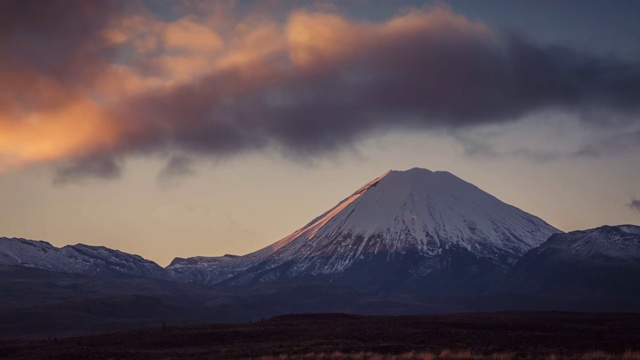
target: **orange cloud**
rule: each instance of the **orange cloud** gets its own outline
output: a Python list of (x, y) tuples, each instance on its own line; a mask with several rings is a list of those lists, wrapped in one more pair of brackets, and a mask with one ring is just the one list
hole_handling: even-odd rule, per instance
[(215, 64), (215, 70), (222, 71), (232, 68), (238, 69), (247, 73), (253, 73), (256, 69), (256, 64), (271, 61), (282, 60), (277, 57), (284, 52), (286, 48), (286, 41), (281, 26), (271, 22), (254, 24), (242, 23), (236, 27), (234, 37), (230, 42), (224, 54), (219, 58)]
[(352, 47), (359, 36), (353, 32), (360, 32), (364, 30), (362, 25), (353, 25), (339, 15), (320, 13), (295, 12), (289, 18), (287, 28), (287, 36), (290, 58), (295, 66), (312, 66), (328, 61), (334, 61), (353, 49)]
[(89, 155), (93, 152), (113, 146), (117, 140), (118, 131), (110, 126), (103, 109), (95, 103), (86, 99), (78, 99), (70, 105), (52, 110), (48, 110), (31, 112), (18, 119), (12, 118), (0, 117), (0, 173), (31, 164), (44, 162), (66, 158), (75, 158)]
[[(482, 23), (469, 20), (442, 6), (428, 9), (406, 9), (384, 22), (353, 20), (325, 6), (321, 11), (298, 9), (276, 15), (268, 5), (256, 6), (252, 12), (238, 15), (232, 3), (185, 2), (176, 6), (190, 14), (177, 19), (163, 20), (139, 4), (134, 13), (115, 12), (105, 20), (101, 6), (74, 2), (78, 9), (58, 9), (45, 31), (38, 28), (47, 11), (30, 21), (16, 21), (17, 26), (28, 24), (40, 30), (17, 32), (0, 22), (0, 31), (18, 39), (18, 55), (0, 47), (0, 172), (35, 163), (89, 158), (104, 152), (122, 154), (172, 148), (222, 156), (272, 145), (296, 153), (315, 154), (342, 146), (374, 130), (403, 126), (408, 128), (457, 127), (517, 119), (520, 115), (546, 107), (585, 103), (634, 109), (635, 97), (630, 95), (640, 82), (634, 67), (624, 67), (613, 61), (610, 68), (631, 69), (627, 72), (606, 72), (605, 63), (571, 51), (553, 53), (514, 37), (506, 37)], [(82, 25), (90, 30), (83, 34), (68, 26), (69, 19), (81, 16), (87, 11), (94, 15)], [(28, 44), (53, 43), (53, 52)], [(36, 33), (38, 42), (28, 37)], [(595, 74), (588, 79), (579, 74)]]
[(304, 11), (296, 11), (289, 16), (286, 32), (290, 59), (295, 66), (304, 67), (322, 67), (324, 63), (332, 65), (362, 56), (382, 48), (392, 47), (396, 44), (404, 47), (403, 42), (419, 37), (428, 38), (439, 37), (444, 41), (453, 38), (469, 38), (473, 41), (492, 42), (498, 35), (485, 24), (471, 21), (462, 16), (457, 15), (443, 7), (436, 7), (429, 10), (409, 9), (383, 23), (373, 23), (366, 21), (351, 21), (337, 14), (329, 13), (312, 13)]
[(167, 25), (164, 31), (163, 38), (165, 47), (170, 51), (184, 51), (188, 53), (203, 53), (212, 54), (221, 49), (223, 45), (223, 40), (214, 30), (207, 26), (199, 23), (193, 16), (188, 16), (180, 19)]

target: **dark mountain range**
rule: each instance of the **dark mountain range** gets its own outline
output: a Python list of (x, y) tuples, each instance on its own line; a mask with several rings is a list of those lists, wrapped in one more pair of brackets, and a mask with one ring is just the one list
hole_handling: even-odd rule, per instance
[(410, 314), (518, 310), (610, 311), (640, 311), (640, 227), (632, 225), (610, 226), (564, 234), (542, 220), (505, 203), (447, 172), (412, 169), (407, 171), (391, 171), (371, 181), (328, 211), (282, 240), (250, 254), (239, 256), (176, 258), (166, 269), (140, 256), (102, 247), (79, 244), (58, 248), (46, 242), (12, 238), (0, 238), (0, 325), (0, 337), (67, 335), (163, 324), (188, 324), (210, 322), (240, 322), (287, 313), (316, 312), (341, 312), (365, 314)]

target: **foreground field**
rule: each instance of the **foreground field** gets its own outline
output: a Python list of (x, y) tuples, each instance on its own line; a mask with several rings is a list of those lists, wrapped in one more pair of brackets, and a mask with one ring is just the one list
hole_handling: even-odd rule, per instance
[(360, 316), (340, 314), (313, 314), (289, 315), (247, 324), (189, 326), (185, 327), (165, 327), (84, 337), (40, 340), (7, 340), (0, 342), (0, 358), (15, 359), (205, 359), (315, 359), (499, 359), (640, 359), (640, 314), (597, 314), (546, 312), (542, 313), (517, 313), (513, 312), (391, 317), (385, 316)]
[[(444, 350), (438, 354), (428, 352), (411, 352), (399, 354), (385, 354), (369, 352), (351, 353), (333, 352), (335, 353), (315, 353), (292, 355), (282, 355), (262, 356), (259, 360), (302, 360), (306, 359), (321, 360), (429, 360), (509, 360), (514, 359), (516, 355), (513, 353), (496, 353), (484, 355), (480, 354), (473, 354), (468, 351), (453, 352), (448, 350)], [(564, 355), (551, 354), (541, 357), (551, 360), (612, 360), (616, 359), (627, 360), (636, 360), (640, 359), (640, 352), (634, 352), (628, 351), (622, 354), (610, 354), (600, 351), (582, 354)], [(527, 358), (540, 358), (540, 356), (528, 356)]]

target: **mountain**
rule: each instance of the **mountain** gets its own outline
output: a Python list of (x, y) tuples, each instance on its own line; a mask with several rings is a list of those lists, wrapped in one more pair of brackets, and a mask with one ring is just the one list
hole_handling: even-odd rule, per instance
[(186, 258), (175, 258), (166, 269), (169, 271), (172, 280), (185, 283), (208, 284), (214, 283), (225, 277), (225, 273), (229, 270), (229, 265), (235, 262), (240, 256), (227, 254), (226, 255), (217, 257), (207, 257), (201, 256)]
[(640, 305), (640, 227), (631, 225), (609, 226), (564, 234), (538, 218), (503, 202), (489, 194), (447, 172), (413, 169), (405, 171), (390, 171), (369, 182), (325, 213), (276, 243), (244, 256), (176, 258), (166, 269), (138, 256), (103, 247), (80, 244), (58, 248), (46, 242), (12, 238), (0, 239), (0, 337), (85, 333), (166, 324), (245, 321), (287, 313), (314, 312), (341, 312), (371, 314), (412, 314), (520, 310), (601, 311), (639, 311)]
[(491, 195), (447, 172), (414, 168), (406, 171), (390, 171), (372, 180), (331, 209), (292, 234), (269, 246), (244, 256), (177, 258), (165, 269), (141, 257), (102, 247), (79, 244), (57, 248), (47, 242), (0, 238), (0, 265), (16, 265), (58, 272), (105, 277), (132, 277), (169, 280), (204, 285), (247, 285), (259, 283), (296, 283), (327, 284), (347, 287), (368, 293), (400, 293), (436, 295), (485, 293), (526, 252), (539, 245), (558, 230), (536, 217), (504, 203)]
[(58, 272), (79, 274), (104, 277), (136, 277), (158, 279), (165, 279), (169, 276), (165, 270), (154, 262), (138, 256), (100, 246), (91, 246), (82, 244), (70, 245), (58, 248), (47, 242), (13, 238), (0, 238), (0, 265), (15, 265)]
[(505, 281), (505, 291), (526, 294), (549, 294), (569, 296), (608, 297), (631, 299), (640, 297), (640, 226), (628, 225), (604, 226), (592, 229), (553, 235), (538, 248), (533, 249), (523, 256), (508, 274)]
[[(551, 235), (560, 231), (538, 218), (501, 201), (491, 195), (447, 172), (415, 168), (407, 171), (390, 171), (372, 180), (336, 206), (285, 238), (251, 254), (222, 261), (218, 258), (207, 263), (188, 266), (192, 273), (198, 273), (199, 268), (208, 274), (208, 278), (199, 277), (209, 284), (245, 284), (259, 282), (302, 282), (339, 284), (370, 292), (402, 292), (438, 294), (482, 292), (493, 279), (501, 274), (528, 250), (539, 245)], [(211, 274), (212, 267), (217, 275)]]

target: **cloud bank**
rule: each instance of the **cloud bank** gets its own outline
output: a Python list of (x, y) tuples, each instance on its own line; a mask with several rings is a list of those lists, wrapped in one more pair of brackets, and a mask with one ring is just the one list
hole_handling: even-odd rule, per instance
[[(0, 11), (15, 20), (1, 23), (0, 78), (5, 85), (0, 92), (0, 172), (40, 162), (63, 162), (60, 180), (90, 175), (113, 177), (120, 172), (118, 159), (128, 155), (175, 153), (222, 157), (273, 147), (293, 157), (315, 157), (350, 146), (357, 140), (391, 130), (463, 129), (480, 125), (510, 122), (539, 111), (554, 109), (577, 112), (586, 123), (597, 124), (612, 119), (597, 115), (607, 113), (628, 123), (639, 119), (640, 65), (611, 58), (601, 58), (566, 48), (543, 46), (453, 13), (449, 8), (405, 9), (383, 23), (355, 20), (339, 13), (300, 8), (291, 10), (283, 17), (258, 8), (242, 14), (225, 5), (183, 5), (177, 19), (165, 20), (141, 4), (122, 6), (116, 2), (48, 1), (2, 1)], [(184, 173), (189, 164), (171, 159), (166, 171)]]

